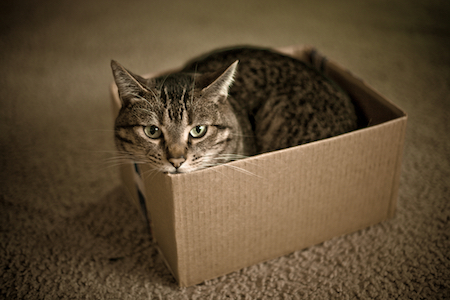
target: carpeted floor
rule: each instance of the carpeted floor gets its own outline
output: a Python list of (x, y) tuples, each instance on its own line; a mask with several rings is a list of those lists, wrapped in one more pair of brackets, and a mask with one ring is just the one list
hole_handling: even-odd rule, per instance
[[(0, 191), (1, 257), (0, 296), (6, 299), (448, 299), (450, 295), (450, 28), (450, 6), (448, 1), (431, 0), (367, 1), (244, 1), (240, 0), (162, 1), (33, 1), (19, 0), (0, 3), (0, 98)], [(235, 44), (251, 44), (277, 47), (298, 44), (310, 44), (351, 70), (405, 110), (409, 116), (397, 214), (393, 219), (363, 230), (187, 288), (178, 288), (149, 239), (139, 212), (130, 205), (120, 182), (114, 159), (111, 110), (108, 90), (112, 77), (109, 65), (110, 59), (115, 59), (139, 74), (178, 66), (192, 56), (217, 47)]]

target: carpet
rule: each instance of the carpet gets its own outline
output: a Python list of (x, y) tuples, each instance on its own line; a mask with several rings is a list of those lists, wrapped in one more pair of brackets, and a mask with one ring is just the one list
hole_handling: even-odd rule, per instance
[[(450, 113), (450, 6), (447, 1), (374, 1), (237, 1), (184, 1), (178, 0), (156, 1), (29, 1), (4, 1), (0, 5), (1, 92), (0, 111), (0, 189), (1, 258), (0, 297), (4, 299), (450, 299), (450, 294)], [(121, 184), (115, 159), (109, 89), (112, 78), (109, 61), (115, 59), (137, 73), (143, 73), (177, 67), (189, 58), (215, 48), (238, 44), (249, 44), (274, 47), (302, 44), (314, 45), (324, 54), (346, 67), (405, 110), (409, 114), (397, 211), (394, 218), (362, 230), (186, 288), (179, 288), (162, 261), (150, 239), (140, 212), (131, 205)]]

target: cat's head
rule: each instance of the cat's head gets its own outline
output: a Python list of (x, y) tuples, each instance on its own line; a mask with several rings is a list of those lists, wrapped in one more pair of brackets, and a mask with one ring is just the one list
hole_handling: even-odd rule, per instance
[(233, 154), (238, 154), (243, 146), (239, 125), (232, 107), (227, 99), (229, 89), (236, 71), (237, 61), (224, 70), (219, 70), (215, 73), (201, 74), (176, 73), (149, 79), (144, 78), (132, 73), (116, 62), (112, 60), (111, 65), (122, 106), (115, 123), (115, 138), (118, 149), (121, 153), (128, 155), (137, 162), (148, 163), (152, 168), (163, 172), (176, 173), (184, 173), (229, 161)]

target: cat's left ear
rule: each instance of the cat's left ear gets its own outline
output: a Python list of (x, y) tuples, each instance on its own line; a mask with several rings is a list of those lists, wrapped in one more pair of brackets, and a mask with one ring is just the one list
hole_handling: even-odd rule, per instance
[(227, 97), (229, 89), (233, 82), (237, 67), (239, 61), (237, 60), (232, 64), (222, 73), (210, 84), (201, 91), (205, 95), (218, 96), (222, 96)]
[(126, 69), (120, 64), (113, 60), (112, 59), (111, 66), (115, 82), (118, 88), (118, 92), (122, 101), (125, 106), (133, 101), (139, 93), (141, 91), (148, 91), (148, 89), (145, 85), (145, 79), (131, 72)]

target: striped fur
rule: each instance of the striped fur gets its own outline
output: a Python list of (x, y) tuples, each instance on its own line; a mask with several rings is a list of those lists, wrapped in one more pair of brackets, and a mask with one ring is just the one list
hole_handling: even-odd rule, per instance
[(122, 103), (122, 107), (115, 123), (116, 144), (119, 150), (130, 155), (137, 162), (149, 163), (156, 170), (173, 173), (189, 172), (248, 156), (293, 146), (341, 134), (357, 128), (357, 116), (350, 98), (338, 87), (318, 72), (295, 59), (267, 50), (248, 47), (217, 51), (190, 61), (181, 72), (155, 78), (145, 79), (128, 71), (116, 62), (112, 61), (112, 69)]

